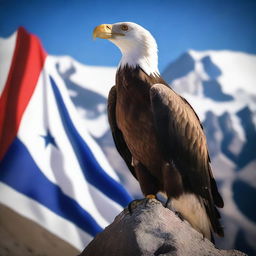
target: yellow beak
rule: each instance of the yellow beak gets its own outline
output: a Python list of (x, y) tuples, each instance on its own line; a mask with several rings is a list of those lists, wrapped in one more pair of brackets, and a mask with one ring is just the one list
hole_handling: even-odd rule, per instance
[(95, 28), (93, 32), (93, 38), (95, 39), (96, 37), (104, 39), (107, 39), (112, 38), (112, 25), (110, 24), (102, 24), (96, 27)]

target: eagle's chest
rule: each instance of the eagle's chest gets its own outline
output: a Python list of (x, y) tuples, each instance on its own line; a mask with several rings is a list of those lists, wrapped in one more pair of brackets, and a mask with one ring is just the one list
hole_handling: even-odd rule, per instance
[(160, 156), (156, 138), (155, 130), (153, 122), (153, 118), (150, 105), (149, 88), (128, 88), (123, 87), (118, 89), (117, 96), (116, 113), (117, 123), (120, 130), (121, 130), (128, 147), (132, 154), (134, 158), (141, 162), (148, 167), (156, 165), (157, 163), (152, 162), (153, 156), (155, 157)]

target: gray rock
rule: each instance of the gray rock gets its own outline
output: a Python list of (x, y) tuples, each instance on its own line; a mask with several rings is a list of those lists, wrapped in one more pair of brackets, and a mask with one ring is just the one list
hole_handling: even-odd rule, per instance
[(208, 240), (203, 238), (203, 236), (195, 230), (185, 221), (183, 221), (167, 208), (163, 207), (159, 201), (155, 200), (143, 200), (132, 203), (132, 214), (126, 209), (115, 218), (114, 222), (107, 227), (104, 231), (97, 235), (93, 241), (84, 249), (80, 256), (126, 256), (137, 256), (141, 255), (145, 256), (156, 255), (185, 256), (204, 256), (202, 255), (213, 256), (228, 255), (230, 256), (247, 255), (235, 250), (219, 250)]

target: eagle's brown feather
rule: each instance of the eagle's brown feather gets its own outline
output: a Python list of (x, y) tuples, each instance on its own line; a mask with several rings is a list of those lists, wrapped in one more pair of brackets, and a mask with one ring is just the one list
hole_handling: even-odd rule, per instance
[[(167, 157), (166, 161), (173, 161), (180, 172), (183, 180), (184, 190), (187, 193), (192, 193), (200, 196), (210, 219), (213, 230), (220, 235), (223, 235), (223, 231), (218, 220), (215, 205), (219, 207), (223, 207), (223, 201), (217, 189), (215, 181), (213, 178), (209, 162), (209, 156), (207, 146), (206, 138), (199, 120), (192, 107), (170, 88), (169, 88), (162, 84), (156, 84), (151, 87), (150, 91), (153, 114), (157, 135), (160, 127), (160, 129), (165, 129), (165, 138), (162, 136), (158, 136), (160, 146)], [(158, 117), (162, 115), (166, 116), (164, 120)]]
[(135, 178), (137, 178), (134, 169), (135, 168), (131, 165), (132, 161), (132, 156), (124, 140), (122, 133), (119, 129), (116, 122), (116, 97), (117, 99), (116, 92), (116, 86), (113, 86), (110, 91), (108, 97), (108, 104), (107, 108), (108, 112), (108, 119), (110, 126), (114, 142), (119, 153), (122, 157), (126, 163), (129, 169)]

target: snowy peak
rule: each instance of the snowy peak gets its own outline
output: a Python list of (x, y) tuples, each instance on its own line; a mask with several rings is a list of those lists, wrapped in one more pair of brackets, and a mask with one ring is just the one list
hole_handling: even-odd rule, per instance
[(181, 83), (182, 85), (182, 92), (204, 97), (207, 97), (216, 101), (232, 101), (236, 95), (242, 93), (247, 94), (256, 95), (256, 89), (253, 87), (256, 80), (256, 68), (256, 56), (238, 52), (226, 51), (202, 51), (202, 52), (191, 50), (182, 55), (174, 62), (169, 65), (163, 72), (163, 77), (177, 92), (181, 92)]
[(235, 98), (231, 95), (227, 94), (222, 91), (222, 88), (220, 84), (217, 80), (213, 79), (211, 80), (203, 81), (202, 83), (204, 95), (207, 97), (212, 99), (216, 101), (230, 101), (234, 99)]
[(205, 71), (209, 77), (209, 78), (213, 79), (217, 79), (222, 73), (219, 67), (215, 64), (213, 62), (210, 56), (209, 55), (204, 57), (201, 60), (202, 63)]
[(224, 92), (231, 94), (240, 90), (244, 90), (248, 93), (256, 95), (256, 91), (254, 85), (256, 79), (256, 75), (255, 71), (256, 67), (256, 55), (249, 54), (240, 52), (228, 51), (227, 50), (221, 51), (198, 51), (190, 50), (189, 53), (194, 59), (197, 62), (203, 59), (204, 57), (209, 56), (214, 64), (219, 68), (222, 73), (218, 78), (220, 84), (222, 84)]
[(168, 66), (164, 71), (162, 75), (166, 82), (171, 83), (173, 82), (173, 80), (186, 76), (187, 74), (195, 69), (195, 61), (192, 56), (188, 53), (184, 53), (176, 60), (170, 64)]

